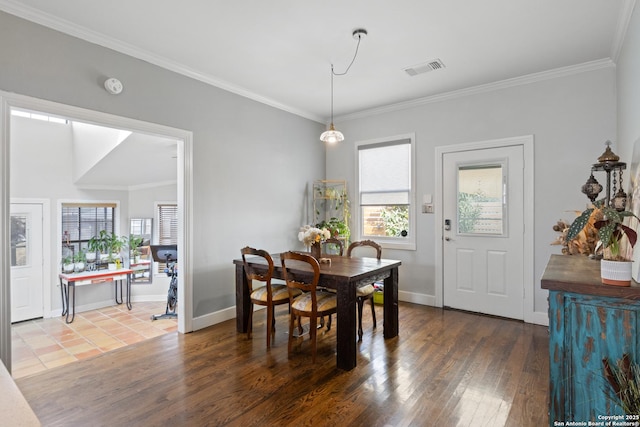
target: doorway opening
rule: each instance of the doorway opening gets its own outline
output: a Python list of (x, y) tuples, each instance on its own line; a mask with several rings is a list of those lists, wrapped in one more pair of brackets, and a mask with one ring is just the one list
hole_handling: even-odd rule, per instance
[[(10, 152), (12, 134), (11, 129), (11, 111), (17, 109), (42, 113), (95, 126), (132, 132), (144, 136), (150, 136), (177, 141), (177, 149), (173, 161), (177, 163), (176, 186), (176, 203), (178, 207), (178, 249), (181, 254), (181, 275), (178, 290), (178, 331), (184, 333), (192, 331), (192, 264), (189, 257), (192, 238), (190, 218), (192, 195), (192, 133), (187, 131), (52, 102), (15, 94), (0, 92), (0, 115), (2, 119), (0, 126), (0, 151), (4, 154), (2, 160), (2, 174), (0, 178), (0, 222), (5, 225), (0, 228), (0, 238), (5, 241), (9, 241), (10, 218), (9, 207), (12, 196), (9, 185), (12, 163)], [(0, 248), (1, 271), (0, 290), (0, 358), (11, 372), (11, 332), (9, 295), (11, 277), (9, 244)], [(57, 295), (59, 304), (59, 290), (56, 285), (59, 271), (56, 240), (52, 240), (43, 257), (43, 274), (51, 295), (43, 302), (45, 315), (54, 312), (52, 302)], [(53, 193), (44, 197), (56, 204), (66, 196)], [(52, 227), (48, 235), (55, 236), (60, 227)], [(57, 164), (58, 168), (71, 167), (71, 165)], [(128, 231), (128, 218), (122, 226)], [(37, 178), (37, 170), (33, 177)]]

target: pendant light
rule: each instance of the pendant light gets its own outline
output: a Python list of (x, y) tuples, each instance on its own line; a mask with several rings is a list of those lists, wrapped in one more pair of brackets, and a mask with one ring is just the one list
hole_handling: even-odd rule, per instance
[(358, 41), (353, 59), (347, 68), (343, 73), (335, 73), (333, 64), (331, 64), (331, 120), (329, 129), (321, 134), (320, 140), (326, 143), (333, 144), (344, 140), (344, 136), (340, 131), (336, 130), (333, 121), (333, 109), (334, 87), (333, 83), (334, 81), (334, 76), (341, 76), (346, 75), (356, 59), (361, 39), (368, 34), (365, 29), (357, 29), (353, 31), (352, 36)]
[(329, 129), (321, 134), (320, 139), (323, 142), (331, 144), (343, 141), (345, 136), (339, 131), (335, 129), (333, 121), (333, 87), (334, 73), (333, 64), (331, 64), (331, 121)]

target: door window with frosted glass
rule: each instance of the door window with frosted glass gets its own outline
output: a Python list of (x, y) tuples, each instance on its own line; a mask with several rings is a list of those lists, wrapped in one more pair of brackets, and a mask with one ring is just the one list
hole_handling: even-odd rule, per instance
[(504, 178), (506, 164), (493, 164), (491, 165), (483, 165), (459, 166), (457, 177), (458, 188), (457, 193), (457, 233), (473, 235), (493, 235), (500, 236), (505, 235), (506, 215), (506, 182)]
[(28, 258), (29, 250), (28, 252), (27, 229), (27, 217), (21, 215), (11, 216), (10, 230), (11, 234), (10, 250), (11, 266), (14, 267), (23, 267), (27, 265), (29, 261)]

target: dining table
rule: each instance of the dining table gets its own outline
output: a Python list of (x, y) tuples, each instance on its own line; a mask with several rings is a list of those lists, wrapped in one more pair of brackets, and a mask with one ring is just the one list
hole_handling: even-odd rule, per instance
[[(398, 336), (399, 331), (398, 318), (398, 272), (401, 261), (397, 260), (362, 257), (348, 257), (336, 255), (323, 255), (324, 262), (320, 263), (320, 277), (318, 286), (336, 290), (337, 295), (336, 356), (337, 367), (343, 370), (351, 370), (357, 366), (357, 349), (356, 290), (358, 286), (384, 281), (383, 296), (383, 335), (386, 340)], [(251, 306), (248, 283), (242, 259), (234, 259), (236, 286), (236, 328), (238, 333), (247, 333)], [(298, 275), (312, 274), (311, 268), (306, 263), (292, 263), (286, 266)], [(272, 254), (274, 265), (273, 278), (285, 280), (279, 254)], [(246, 257), (250, 267), (259, 271), (264, 267), (265, 273), (268, 265), (262, 257)]]

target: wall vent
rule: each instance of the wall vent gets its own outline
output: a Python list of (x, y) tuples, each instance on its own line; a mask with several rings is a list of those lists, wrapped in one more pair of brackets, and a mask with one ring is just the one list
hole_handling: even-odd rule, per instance
[(430, 61), (409, 67), (403, 69), (409, 76), (413, 76), (444, 68), (445, 66), (440, 59), (435, 59)]

